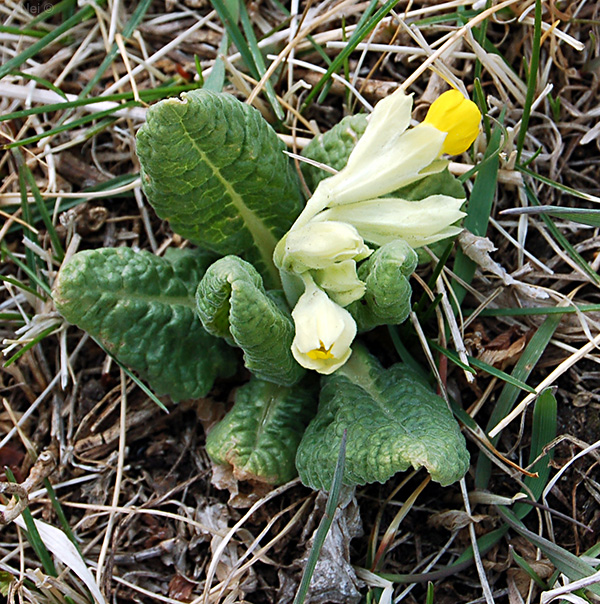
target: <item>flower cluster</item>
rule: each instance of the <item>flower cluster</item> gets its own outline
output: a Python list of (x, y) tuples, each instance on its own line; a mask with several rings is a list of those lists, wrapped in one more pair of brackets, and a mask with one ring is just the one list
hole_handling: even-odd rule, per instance
[(443, 153), (458, 154), (468, 149), (478, 135), (481, 115), (476, 105), (454, 89), (444, 93), (433, 103), (423, 123), (409, 129), (413, 98), (399, 90), (377, 104), (365, 131), (352, 152), (344, 169), (321, 182), (291, 229), (278, 244), (273, 258), (280, 271), (288, 299), (295, 307), (292, 313), (296, 330), (292, 350), (295, 358), (303, 366), (325, 374), (331, 373), (345, 363), (351, 354), (351, 344), (356, 334), (356, 324), (345, 307), (364, 296), (365, 285), (357, 276), (357, 263), (373, 252), (364, 241), (380, 246), (397, 239), (404, 239), (413, 249), (458, 234), (461, 229), (454, 225), (465, 215), (461, 210), (463, 200), (443, 195), (432, 195), (416, 202), (384, 196), (445, 168), (447, 163), (439, 159)]

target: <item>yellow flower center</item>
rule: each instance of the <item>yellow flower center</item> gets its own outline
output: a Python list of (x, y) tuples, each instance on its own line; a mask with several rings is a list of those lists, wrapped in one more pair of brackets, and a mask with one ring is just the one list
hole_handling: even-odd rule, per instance
[(476, 104), (472, 101), (464, 97), (462, 93), (457, 90), (451, 90), (444, 93), (433, 102), (425, 118), (424, 122), (447, 134), (443, 147), (443, 152), (452, 155), (456, 155), (462, 153), (468, 149), (477, 137), (480, 125), (481, 114)]
[(320, 342), (320, 346), (318, 349), (314, 349), (306, 353), (309, 358), (313, 360), (317, 360), (330, 359), (334, 358), (334, 355), (330, 352), (333, 346), (333, 344), (328, 348), (326, 348), (322, 341), (318, 341)]

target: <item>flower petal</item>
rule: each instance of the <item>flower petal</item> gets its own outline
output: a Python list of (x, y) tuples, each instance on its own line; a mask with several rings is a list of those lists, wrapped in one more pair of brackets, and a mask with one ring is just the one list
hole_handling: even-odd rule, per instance
[(345, 260), (324, 269), (312, 271), (316, 284), (320, 287), (325, 290), (332, 300), (343, 307), (347, 306), (354, 301), (360, 299), (364, 294), (366, 287), (365, 283), (358, 278), (356, 264), (355, 260)]
[(432, 125), (441, 131), (447, 133), (442, 152), (452, 155), (456, 155), (462, 153), (468, 149), (477, 137), (480, 129), (481, 114), (476, 104), (472, 101), (464, 97), (462, 93), (457, 90), (449, 90), (441, 95), (432, 104), (423, 123)]
[(401, 187), (421, 179), (426, 175), (422, 171), (435, 161), (442, 151), (446, 133), (430, 125), (426, 124), (405, 132), (390, 145), (358, 165), (348, 166), (337, 174), (322, 181), (314, 194), (327, 201), (322, 207), (330, 207), (371, 199), (388, 194)]
[(463, 229), (451, 225), (466, 215), (460, 209), (465, 200), (443, 195), (433, 195), (418, 201), (408, 201), (394, 198), (374, 199), (332, 208), (319, 213), (313, 220), (336, 220), (348, 222), (356, 228), (363, 239), (381, 246), (396, 239), (403, 239), (414, 248), (420, 247), (459, 233)]
[(334, 221), (322, 222), (311, 222), (302, 227), (290, 230), (286, 237), (283, 250), (278, 249), (275, 257), (276, 265), (286, 270), (301, 273), (311, 269), (322, 269), (342, 261), (351, 259), (359, 260), (368, 256), (372, 251), (366, 245), (355, 228), (349, 224)]
[(350, 346), (356, 334), (356, 325), (350, 313), (334, 302), (308, 278), (306, 291), (300, 298), (292, 313), (296, 329), (296, 334), (291, 348), (294, 358), (305, 368), (312, 369), (324, 374), (330, 374), (345, 363), (351, 354)]
[(369, 118), (368, 127), (354, 148), (347, 162), (347, 167), (352, 170), (381, 153), (383, 149), (392, 146), (398, 137), (402, 135), (409, 126), (413, 102), (412, 95), (406, 95), (402, 89), (398, 89), (392, 94), (378, 102)]

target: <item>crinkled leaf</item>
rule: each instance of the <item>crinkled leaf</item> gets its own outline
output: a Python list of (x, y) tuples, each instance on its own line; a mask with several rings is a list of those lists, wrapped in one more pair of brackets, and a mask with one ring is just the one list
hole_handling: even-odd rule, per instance
[(206, 254), (186, 254), (170, 261), (147, 252), (136, 252), (129, 248), (108, 248), (77, 253), (61, 268), (54, 291), (55, 305), (67, 320), (85, 330), (100, 341), (120, 362), (138, 372), (158, 394), (168, 394), (175, 400), (202, 397), (208, 393), (217, 377), (231, 375), (235, 369), (234, 354), (222, 341), (206, 333), (195, 313), (194, 290), (208, 259)]
[[(302, 155), (308, 158), (326, 165), (339, 171), (346, 165), (348, 157), (359, 139), (365, 131), (367, 124), (367, 116), (363, 114), (352, 115), (344, 118), (330, 130), (314, 138), (303, 150)], [(303, 162), (301, 166), (303, 175), (310, 190), (314, 191), (321, 180), (332, 175), (324, 170)]]
[(359, 265), (358, 276), (366, 285), (366, 290), (363, 298), (353, 303), (347, 308), (356, 321), (359, 330), (365, 331), (384, 324), (400, 324), (409, 316), (412, 290), (408, 279), (417, 266), (417, 254), (408, 244), (401, 240), (396, 240), (385, 245), (378, 249), (366, 260)]
[(181, 99), (169, 98), (148, 109), (147, 121), (137, 135), (137, 145), (144, 191), (160, 217), (169, 220), (174, 231), (201, 246), (221, 254), (238, 254), (254, 264), (272, 286), (278, 282), (277, 272), (272, 262), (272, 254), (276, 243), (285, 233), (301, 210), (303, 203), (296, 175), (283, 151), (284, 145), (258, 111), (227, 94), (203, 90), (196, 90), (182, 95)]
[(271, 484), (280, 484), (290, 480), (297, 475), (294, 462), (297, 448), (306, 426), (316, 411), (317, 396), (316, 389), (309, 386), (305, 381), (293, 388), (281, 386), (252, 377), (250, 382), (237, 391), (233, 408), (219, 424), (207, 436), (206, 450), (215, 463), (231, 465), (235, 476), (242, 480), (257, 480)]
[(448, 485), (460, 479), (469, 468), (469, 456), (459, 427), (443, 399), (433, 393), (427, 384), (403, 364), (397, 364), (388, 369), (383, 369), (376, 359), (357, 346), (348, 362), (335, 373), (323, 379), (318, 413), (309, 425), (299, 447), (296, 460), (297, 468), (303, 483), (315, 489), (327, 490), (331, 484), (342, 435), (347, 429), (347, 442), (344, 481), (347, 486), (386, 481), (398, 472), (406, 470), (409, 466), (426, 468), (433, 479), (443, 485)]
[(207, 331), (214, 335), (222, 337), (243, 350), (245, 366), (258, 377), (279, 384), (289, 386), (297, 382), (305, 371), (292, 356), (291, 347), (294, 336), (294, 326), (290, 313), (282, 308), (283, 303), (280, 293), (271, 294), (265, 291), (261, 276), (251, 264), (235, 256), (227, 256), (214, 263), (206, 272), (198, 287), (196, 298), (198, 315)]

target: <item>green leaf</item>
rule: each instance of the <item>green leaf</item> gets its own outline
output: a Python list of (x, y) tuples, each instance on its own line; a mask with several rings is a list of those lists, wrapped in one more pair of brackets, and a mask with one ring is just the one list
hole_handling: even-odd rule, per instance
[(61, 268), (54, 291), (55, 305), (67, 320), (85, 330), (98, 340), (123, 364), (137, 371), (157, 393), (170, 395), (175, 401), (206, 396), (218, 376), (230, 376), (235, 370), (234, 354), (223, 342), (206, 333), (195, 313), (194, 292), (207, 259), (205, 254), (198, 254), (195, 263), (192, 254), (186, 254), (178, 260), (169, 261), (146, 252), (136, 252), (128, 248), (107, 248), (77, 253)]
[(397, 197), (411, 201), (415, 201), (423, 199), (431, 195), (441, 194), (460, 199), (466, 199), (465, 191), (461, 182), (445, 168), (439, 172), (431, 174), (415, 182), (405, 186), (393, 192), (390, 196)]
[(291, 347), (295, 331), (291, 316), (278, 293), (265, 291), (261, 277), (254, 267), (236, 256), (227, 256), (211, 265), (198, 286), (196, 297), (198, 315), (206, 330), (213, 335), (223, 337), (231, 344), (240, 347), (244, 353), (244, 361), (247, 368), (259, 378), (290, 387), (304, 375), (304, 370), (292, 356)]
[(290, 480), (297, 475), (294, 463), (297, 448), (306, 426), (316, 411), (317, 396), (316, 391), (304, 382), (294, 389), (253, 378), (237, 391), (234, 406), (221, 422), (209, 432), (206, 444), (207, 453), (216, 463), (232, 465), (234, 475), (241, 480), (257, 480), (271, 484), (280, 484)]
[(258, 111), (229, 95), (205, 90), (196, 90), (182, 95), (181, 99), (167, 99), (149, 108), (146, 124), (138, 132), (137, 149), (142, 169), (141, 174), (145, 193), (160, 217), (170, 221), (173, 230), (197, 244), (220, 254), (237, 254), (253, 264), (263, 275), (270, 287), (279, 284), (278, 272), (272, 261), (273, 250), (277, 242), (287, 231), (303, 205), (297, 177), (283, 151), (284, 145)]
[[(351, 116), (346, 116), (330, 130), (314, 138), (303, 150), (302, 155), (307, 158), (326, 165), (338, 171), (344, 168), (351, 152), (359, 139), (365, 131), (367, 124), (367, 114), (358, 114)], [(332, 175), (326, 171), (303, 161), (301, 165), (302, 172), (307, 185), (311, 191), (315, 190), (320, 181)]]
[(315, 489), (327, 489), (331, 484), (343, 431), (347, 430), (347, 445), (344, 484), (349, 486), (375, 482), (385, 482), (395, 474), (412, 466), (416, 468), (424, 466), (434, 480), (445, 486), (459, 480), (469, 468), (469, 457), (462, 434), (444, 400), (433, 393), (425, 382), (403, 364), (397, 364), (388, 369), (383, 369), (376, 359), (356, 346), (350, 360), (334, 374), (323, 379), (318, 413), (307, 429), (298, 450), (296, 464), (303, 483)]
[(400, 324), (409, 316), (412, 290), (408, 279), (417, 266), (417, 254), (408, 244), (401, 240), (396, 240), (385, 245), (378, 249), (366, 260), (359, 266), (358, 273), (359, 278), (366, 283), (366, 290), (363, 298), (351, 304), (348, 309), (357, 323), (359, 330), (365, 331), (384, 324)]

